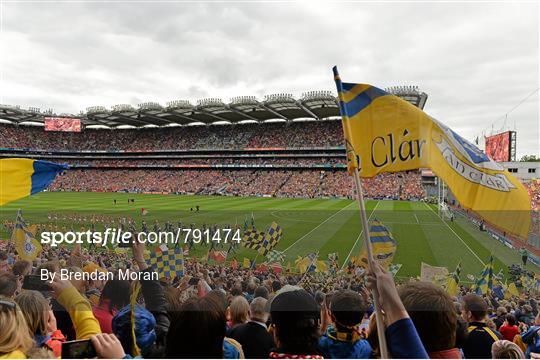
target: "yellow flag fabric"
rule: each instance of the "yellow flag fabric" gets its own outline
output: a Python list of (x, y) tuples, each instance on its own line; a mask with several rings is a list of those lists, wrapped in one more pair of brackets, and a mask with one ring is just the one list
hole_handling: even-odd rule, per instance
[(511, 296), (519, 297), (519, 292), (515, 284), (515, 283), (512, 282), (508, 287), (505, 295), (509, 295), (508, 296), (509, 299)]
[(19, 211), (17, 215), (17, 219), (15, 225), (12, 235), (12, 240), (19, 256), (22, 260), (32, 261), (37, 258), (42, 249), (40, 242), (35, 239), (35, 234), (30, 231), (24, 220), (20, 211)]
[(327, 272), (328, 270), (328, 266), (326, 262), (327, 261), (321, 260), (317, 260), (316, 263), (316, 267), (315, 271), (318, 272)]
[[(369, 233), (373, 257), (383, 268), (388, 269), (392, 262), (397, 249), (397, 243), (389, 231), (381, 222), (376, 219), (369, 222)], [(368, 261), (367, 248), (363, 245), (360, 255), (360, 266), (368, 269)]]
[(446, 183), (462, 206), (476, 212), (489, 222), (498, 226), (511, 233), (527, 238), (529, 229), (531, 205), (528, 193), (521, 183), (500, 165), (492, 160), (480, 150), (442, 123), (408, 102), (371, 85), (341, 82), (336, 67), (334, 73), (339, 96), (342, 119), (347, 152), (349, 172), (358, 167), (361, 177), (369, 178), (383, 172), (395, 172), (423, 168), (429, 168)]
[(244, 258), (243, 261), (243, 267), (246, 268), (250, 268), (251, 266), (251, 262), (249, 258)]
[(67, 165), (56, 164), (51, 162), (20, 158), (7, 158), (5, 159), (0, 159), (0, 206), (21, 198), (34, 194), (43, 190), (52, 182), (57, 174), (67, 169)]

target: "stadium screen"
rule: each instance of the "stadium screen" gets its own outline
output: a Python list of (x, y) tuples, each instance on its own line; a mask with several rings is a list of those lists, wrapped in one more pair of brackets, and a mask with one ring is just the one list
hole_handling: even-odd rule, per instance
[(76, 118), (54, 117), (48, 117), (44, 119), (45, 131), (52, 131), (73, 132), (81, 132), (81, 120)]
[(500, 162), (505, 162), (511, 160), (511, 136), (512, 132), (509, 131), (490, 136), (485, 138), (485, 153), (495, 161)]

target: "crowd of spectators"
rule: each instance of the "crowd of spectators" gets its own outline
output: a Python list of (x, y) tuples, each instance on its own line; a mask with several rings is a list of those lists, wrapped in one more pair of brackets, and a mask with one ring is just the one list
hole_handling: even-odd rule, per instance
[(58, 150), (141, 151), (166, 150), (262, 148), (274, 147), (291, 148), (315, 148), (343, 146), (343, 136), (340, 121), (303, 121), (299, 122), (258, 123), (227, 125), (201, 125), (161, 128), (121, 129), (86, 129), (79, 133), (71, 132), (45, 132), (42, 127), (28, 126), (17, 126), (6, 124), (0, 124), (0, 136), (3, 140), (2, 148), (46, 150)]
[[(344, 171), (305, 170), (301, 171), (286, 170), (187, 170), (189, 171), (177, 170), (93, 169), (73, 169), (58, 177), (50, 187), (51, 191), (79, 191), (157, 193), (192, 194), (218, 194), (222, 195), (296, 197), (310, 198), (321, 197), (353, 197), (351, 176)], [(421, 184), (421, 175), (417, 172), (405, 172), (397, 174), (381, 174), (374, 178), (362, 180), (365, 196), (375, 199), (424, 199), (424, 191)]]
[[(533, 293), (524, 290), (519, 296), (501, 300), (492, 293), (481, 296), (472, 293), (470, 287), (461, 285), (457, 296), (451, 296), (438, 284), (403, 278), (397, 285), (392, 275), (376, 263), (365, 273), (350, 263), (342, 270), (323, 273), (276, 271), (269, 267), (243, 267), (234, 259), (228, 263), (213, 263), (187, 257), (182, 277), (155, 279), (144, 255), (145, 244), (133, 243), (131, 253), (73, 247), (44, 248), (33, 262), (20, 259), (13, 244), (2, 242), (0, 250), (0, 358), (66, 358), (63, 343), (74, 340), (89, 340), (98, 358), (278, 358), (345, 358), (381, 358), (382, 349), (379, 341), (371, 291), (376, 290), (383, 317), (383, 335), (391, 358), (537, 358), (540, 347), (540, 319), (538, 304)], [(28, 290), (23, 279), (32, 274), (38, 275), (45, 271), (56, 274), (46, 289)], [(119, 278), (120, 270), (138, 274), (141, 292), (132, 311), (132, 294), (136, 288), (132, 280)], [(89, 275), (112, 273), (114, 278), (103, 280)], [(61, 269), (72, 275), (70, 279), (59, 278)]]
[(68, 160), (51, 158), (46, 160), (61, 163), (65, 163), (71, 166), (79, 166), (81, 165), (95, 167), (107, 167), (111, 168), (120, 167), (149, 167), (153, 166), (164, 167), (171, 167), (197, 165), (251, 165), (266, 166), (271, 165), (296, 167), (301, 166), (328, 165), (345, 165), (346, 159), (341, 157), (244, 157), (210, 157), (208, 158), (184, 158), (176, 159), (172, 158), (162, 159), (92, 159), (94, 160), (80, 159)]
[(528, 191), (531, 201), (532, 210), (538, 212), (540, 212), (540, 179), (534, 179), (530, 181), (525, 183), (524, 184)]

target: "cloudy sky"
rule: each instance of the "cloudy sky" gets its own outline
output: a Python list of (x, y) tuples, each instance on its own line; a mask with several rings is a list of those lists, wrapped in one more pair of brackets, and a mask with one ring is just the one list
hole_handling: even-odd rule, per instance
[(109, 106), (120, 103), (138, 104), (145, 101), (165, 102), (176, 99), (196, 100), (205, 97), (220, 97), (225, 101), (234, 96), (289, 92), (297, 96), (309, 90), (335, 90), (331, 73), (331, 65), (338, 64), (343, 80), (351, 82), (365, 82), (382, 87), (397, 85), (417, 85), (430, 95), (425, 110), (471, 140), (478, 135), (505, 128), (518, 131), (518, 154), (540, 154), (538, 91), (532, 95), (505, 118), (505, 114), (539, 87), (539, 8), (537, 2), (460, 2), (456, 3), (398, 2), (375, 3), (361, 2), (316, 3), (312, 1), (280, 2), (133, 2), (37, 1), (25, 2), (0, 0), (2, 23), (0, 38), (0, 103), (53, 109), (57, 112), (78, 112), (94, 105)]

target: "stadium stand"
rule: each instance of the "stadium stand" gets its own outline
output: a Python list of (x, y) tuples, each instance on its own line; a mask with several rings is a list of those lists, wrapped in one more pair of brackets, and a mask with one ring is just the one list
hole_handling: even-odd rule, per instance
[[(1, 151), (1, 156), (17, 156), (36, 158), (69, 164), (72, 169), (54, 182), (51, 191), (86, 191), (194, 194), (210, 194), (248, 196), (307, 197), (351, 197), (352, 184), (346, 170), (340, 121), (303, 121), (290, 122), (201, 126), (188, 126), (164, 129), (151, 128), (132, 130), (86, 130), (80, 133), (44, 132), (42, 128), (25, 126), (0, 125), (0, 132), (7, 140)], [(425, 195), (421, 183), (421, 177), (416, 171), (400, 174), (383, 174), (374, 179), (364, 180), (366, 196), (379, 199), (422, 199)]]

